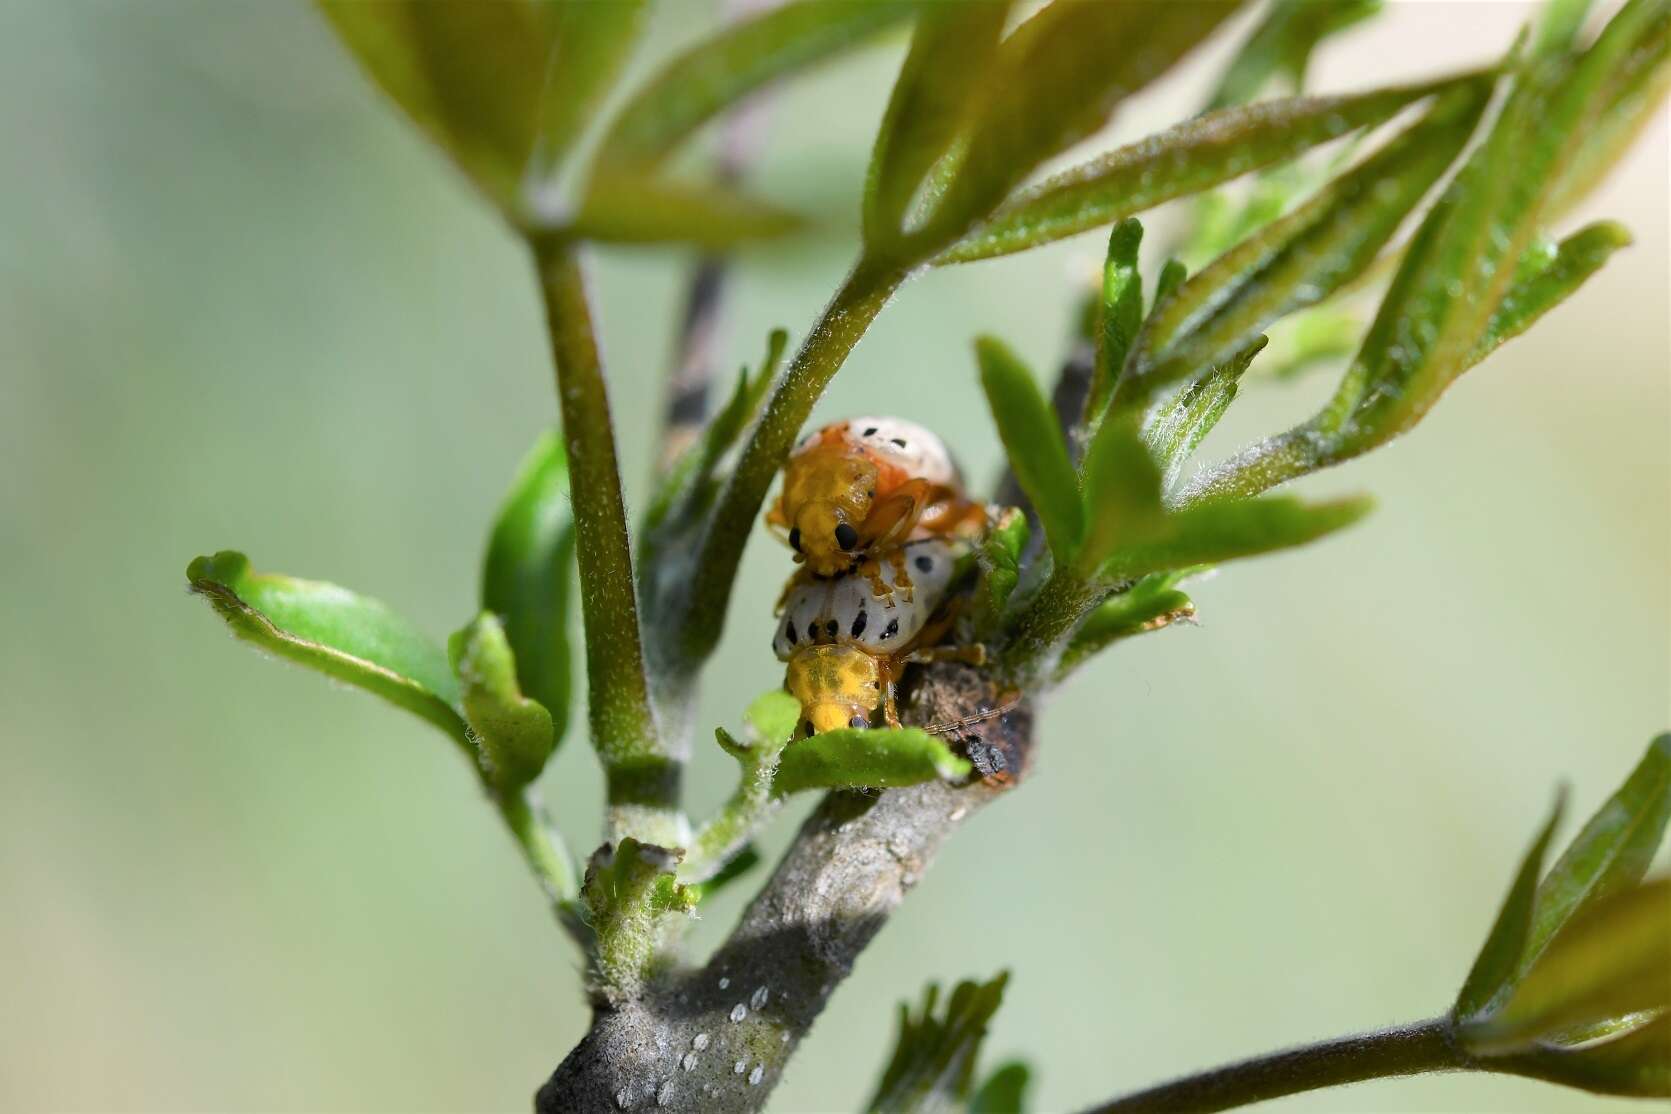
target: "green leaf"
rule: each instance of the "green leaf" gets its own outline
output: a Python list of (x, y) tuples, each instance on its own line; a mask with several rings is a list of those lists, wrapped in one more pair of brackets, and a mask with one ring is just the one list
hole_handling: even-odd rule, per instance
[(1621, 1035), (1592, 1045), (1574, 1048), (1551, 1044), (1540, 1045), (1520, 1054), (1494, 1058), (1484, 1063), (1488, 1070), (1525, 1076), (1601, 1094), (1671, 1098), (1671, 1011), (1663, 1011), (1640, 1020)]
[(1631, 243), (1629, 232), (1615, 222), (1601, 221), (1589, 225), (1562, 241), (1551, 260), (1532, 273), (1518, 278), (1509, 289), (1489, 321), (1484, 334), (1469, 357), (1468, 366), (1478, 363), (1502, 344), (1524, 332), (1546, 313), (1572, 295), (1607, 262), (1613, 253)]
[(1144, 315), (1142, 280), (1138, 265), (1143, 226), (1136, 218), (1127, 218), (1113, 227), (1105, 257), (1100, 295), (1096, 359), (1085, 411), (1088, 429), (1095, 430), (1106, 408), (1116, 379), (1138, 334)]
[(886, 788), (912, 785), (935, 780), (955, 780), (968, 776), (971, 764), (952, 753), (944, 741), (918, 728), (843, 729), (796, 740), (783, 751), (773, 786), (779, 795), (814, 789)]
[(1116, 390), (1116, 397), (1139, 405), (1163, 385), (1195, 375), (1241, 351), (1276, 320), (1327, 298), (1370, 266), (1409, 213), (1445, 171), (1471, 135), (1489, 96), (1492, 81), (1482, 78), (1444, 92), (1424, 116), (1366, 160), (1332, 180), (1300, 208), (1246, 238), (1185, 283), (1150, 315)]
[(864, 237), (868, 253), (887, 252), (907, 226), (911, 204), (934, 164), (942, 158), (965, 121), (966, 111), (989, 67), (1009, 10), (1009, 0), (983, 2), (928, 4), (919, 15), (911, 46), (897, 79), (874, 148), (867, 180), (864, 211)]
[(750, 198), (727, 187), (674, 182), (628, 171), (595, 175), (578, 215), (561, 233), (574, 238), (617, 243), (681, 243), (718, 251), (744, 242), (776, 238), (804, 228), (803, 218), (769, 203)]
[(1127, 590), (1111, 597), (1092, 611), (1074, 634), (1063, 655), (1058, 674), (1064, 676), (1088, 658), (1117, 641), (1164, 628), (1175, 622), (1194, 618), (1195, 607), (1189, 596), (1175, 587), (1179, 582), (1201, 570), (1183, 570), (1176, 572), (1146, 575)]
[(1182, 260), (1177, 258), (1169, 258), (1163, 265), (1157, 278), (1154, 296), (1148, 316), (1152, 316), (1166, 305), (1175, 295), (1188, 277), (1188, 269)]
[(981, 87), (984, 97), (971, 113), (966, 152), (919, 239), (933, 251), (957, 238), (1001, 203), (1016, 185), (1044, 161), (1102, 127), (1120, 102), (1164, 73), (1235, 11), (1236, 4), (1179, 0), (1163, 5), (1055, 1), (1024, 22), (1003, 41)]
[(1017, 481), (1037, 513), (1056, 561), (1066, 563), (1080, 542), (1084, 526), (1075, 472), (1056, 417), (1029, 369), (1000, 340), (984, 336), (977, 339), (976, 348), (983, 389)]
[(775, 689), (763, 693), (752, 702), (745, 711), (745, 718), (755, 733), (757, 739), (761, 744), (774, 745), (786, 743), (793, 734), (800, 718), (800, 707), (798, 701), (786, 691)]
[(1592, 191), (1607, 174), (1663, 105), (1671, 86), (1671, 21), (1663, 7), (1657, 16), (1658, 24), (1638, 36), (1630, 52), (1615, 66), (1603, 96), (1603, 105), (1581, 134), (1578, 149), (1560, 170), (1560, 180), (1552, 194), (1549, 205), (1551, 215), (1565, 214)]
[(1542, 5), (1543, 9), (1532, 51), (1533, 57), (1545, 57), (1571, 51), (1592, 5), (1592, 0), (1548, 0)]
[(1180, 569), (1203, 564), (1217, 564), (1310, 543), (1360, 521), (1372, 507), (1371, 499), (1363, 497), (1309, 504), (1292, 498), (1269, 498), (1195, 508), (1167, 515), (1163, 526), (1150, 536), (1120, 542), (1102, 561), (1099, 573), (1106, 580), (1134, 578), (1158, 571)]
[(620, 166), (641, 167), (657, 165), (702, 124), (765, 85), (872, 39), (877, 33), (911, 16), (919, 4), (914, 0), (798, 0), (730, 25), (674, 57), (638, 89), (614, 119), (599, 149), (596, 164), (602, 170)]
[(1376, 15), (1382, 8), (1381, 0), (1275, 0), (1230, 64), (1208, 106), (1210, 110), (1254, 101), (1273, 79), (1281, 78), (1292, 89), (1302, 88), (1311, 55), (1322, 40)]
[(1082, 465), (1084, 494), (1085, 542), (1078, 564), (1088, 576), (1115, 547), (1132, 539), (1154, 536), (1164, 528), (1165, 511), (1162, 502), (1162, 474), (1128, 416), (1112, 416), (1099, 427), (1086, 452)]
[(1526, 963), (1532, 964), (1566, 923), (1604, 897), (1638, 883), (1649, 868), (1671, 818), (1671, 732), (1655, 738), (1627, 780), (1581, 830), (1544, 879), (1537, 892), (1533, 922), (1525, 949)]
[(458, 710), (459, 692), (444, 651), (386, 605), (332, 584), (252, 571), (247, 557), (232, 550), (192, 560), (186, 573), (192, 591), (204, 597), (238, 636), (269, 652), (376, 695), (427, 720), (467, 746), (466, 731)]
[(503, 210), (518, 211), (523, 174), (534, 148), (546, 68), (553, 46), (552, 28), (537, 5), (526, 0), (498, 3), (428, 3), (417, 0), (365, 3), (358, 0), (318, 0), (322, 12), (377, 85)]
[(1543, 224), (1558, 212), (1561, 167), (1569, 166), (1613, 106), (1611, 79), (1640, 52), (1657, 50), (1671, 23), (1671, 4), (1664, 0), (1630, 0), (1589, 50), (1576, 57), (1536, 58), (1524, 64), (1491, 129), (1417, 230), (1358, 353), (1330, 403), (1317, 416), (1202, 475), (1191, 485), (1191, 501), (1255, 492), (1372, 450), (1416, 425), (1489, 341), (1492, 323), (1541, 240)]
[(1261, 336), (1153, 409), (1144, 423), (1143, 435), (1153, 455), (1162, 463), (1162, 487), (1170, 489), (1193, 452), (1216, 424), (1236, 396), (1240, 380), (1254, 359), (1266, 346), (1267, 338)]
[(1029, 1107), (1027, 1095), (1031, 1074), (1029, 1066), (1022, 1061), (1011, 1061), (1001, 1065), (987, 1076), (970, 1099), (968, 1107), (969, 1114), (1025, 1114)]
[(504, 627), (498, 617), (486, 611), (449, 641), (449, 656), (461, 687), (461, 702), (472, 742), (476, 745), (484, 771), (496, 788), (515, 789), (536, 779), (555, 748), (553, 717), (539, 702), (523, 696), (517, 684), (516, 666)]
[(492, 3), (436, 2), (429, 0), (318, 0), (322, 12), (371, 77), (501, 210), (518, 222), (526, 219), (530, 193), (550, 184), (585, 124), (614, 81), (639, 30), (645, 0), (496, 0)]
[(1539, 878), (1550, 841), (1563, 813), (1565, 794), (1564, 789), (1558, 797), (1544, 826), (1522, 859), (1519, 870), (1482, 949), (1478, 954), (1452, 1009), (1453, 1016), (1463, 1021), (1482, 1015), (1512, 989), (1520, 971), (1531, 929)]
[(1557, 1036), (1568, 1030), (1640, 1012), (1671, 1009), (1671, 880), (1664, 879), (1603, 897), (1565, 926), (1501, 1001), (1484, 1014), (1464, 1020), (1458, 1033), (1469, 1050), (1486, 1056)]
[(959, 1107), (969, 1098), (976, 1060), (989, 1023), (1001, 1004), (1008, 973), (1002, 972), (985, 984), (967, 980), (958, 983), (947, 1000), (943, 1012), (937, 1011), (938, 986), (932, 983), (926, 988), (920, 1009), (914, 1013), (907, 1002), (899, 1004), (899, 1024), (894, 1049), (876, 1092), (866, 1109), (877, 1114), (894, 1114)]
[(480, 607), (499, 616), (516, 666), (516, 686), (548, 710), (558, 743), (567, 729), (572, 687), (572, 670), (568, 620), (575, 540), (565, 453), (555, 431), (542, 435), (525, 459), (497, 515), (484, 556), (480, 588)]
[(1199, 193), (1261, 168), (1279, 164), (1356, 130), (1376, 127), (1416, 101), (1478, 77), (1470, 75), (1439, 82), (1394, 87), (1351, 96), (1299, 97), (1212, 112), (1103, 155), (1023, 190), (934, 261), (939, 264), (968, 262), (1018, 252), (1117, 221), (1177, 198)]

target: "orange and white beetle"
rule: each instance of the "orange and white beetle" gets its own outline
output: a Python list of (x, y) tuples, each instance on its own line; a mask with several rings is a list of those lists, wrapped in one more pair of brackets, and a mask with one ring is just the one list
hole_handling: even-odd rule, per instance
[[(932, 649), (951, 624), (951, 611), (942, 607), (959, 561), (955, 545), (932, 537), (907, 544), (900, 548), (901, 562), (884, 564), (879, 572), (885, 590), (879, 592), (866, 574), (850, 574), (828, 579), (809, 579), (791, 586), (773, 641), (774, 654), (787, 664), (785, 687), (802, 704), (800, 735), (812, 735), (840, 728), (878, 725), (873, 717), (879, 708), (885, 725), (898, 726), (894, 687), (907, 663), (945, 657), (984, 657), (979, 647), (941, 650)], [(911, 591), (901, 591), (899, 567), (910, 567), (915, 583)]]
[[(796, 559), (815, 577), (831, 577), (854, 571), (861, 559), (893, 550), (908, 541), (928, 537), (973, 536), (985, 527), (986, 509), (964, 496), (960, 474), (942, 440), (916, 423), (887, 417), (860, 417), (827, 425), (804, 438), (786, 462), (782, 492), (766, 518), (767, 525), (796, 552)], [(911, 574), (895, 561), (895, 577), (884, 580), (872, 571), (872, 586), (910, 588)]]

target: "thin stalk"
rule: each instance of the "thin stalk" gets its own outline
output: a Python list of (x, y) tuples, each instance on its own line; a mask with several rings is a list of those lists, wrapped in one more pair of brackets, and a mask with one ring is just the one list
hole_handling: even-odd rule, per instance
[(560, 914), (567, 914), (578, 894), (578, 880), (572, 858), (560, 834), (548, 821), (538, 800), (528, 789), (495, 793), (495, 804), (522, 852), (525, 859)]
[(606, 387), (580, 265), (573, 244), (544, 240), (535, 249), (554, 360), (565, 441), (569, 461), (587, 667), (589, 725), (593, 744), (605, 769), (612, 839), (628, 833), (650, 842), (674, 841), (683, 833), (678, 804), (683, 755), (671, 753), (659, 737), (650, 699), (634, 584), (631, 552)]
[(906, 269), (860, 265), (849, 274), (780, 378), (719, 499), (698, 548), (678, 622), (680, 667), (693, 673), (718, 643), (741, 555), (772, 481), (823, 390), (906, 276)]
[(1470, 1068), (1473, 1064), (1452, 1040), (1450, 1019), (1442, 1017), (1407, 1026), (1351, 1036), (1277, 1052), (1180, 1079), (1094, 1107), (1088, 1114), (1207, 1114), (1306, 1091), (1373, 1079)]

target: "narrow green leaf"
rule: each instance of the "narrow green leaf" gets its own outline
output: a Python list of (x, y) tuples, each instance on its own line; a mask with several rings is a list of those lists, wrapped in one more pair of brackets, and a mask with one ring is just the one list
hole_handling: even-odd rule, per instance
[(957, 172), (938, 201), (920, 239), (936, 249), (963, 235), (973, 223), (987, 216), (1037, 165), (1100, 128), (1120, 102), (1168, 70), (1236, 10), (1237, 3), (1178, 0), (1162, 5), (1055, 1), (1033, 15), (1004, 40), (982, 85), (984, 99), (972, 113), (967, 148)]
[(1530, 935), (1539, 879), (1548, 847), (1564, 810), (1565, 792), (1563, 788), (1552, 809), (1548, 819), (1522, 860), (1514, 881), (1482, 949), (1478, 954), (1452, 1009), (1453, 1016), (1464, 1022), (1483, 1014), (1513, 989)]
[(1209, 110), (1253, 102), (1274, 79), (1281, 79), (1292, 89), (1301, 89), (1312, 53), (1323, 40), (1375, 15), (1383, 8), (1380, 0), (1275, 0), (1233, 59), (1209, 103)]
[(555, 746), (552, 715), (540, 703), (524, 696), (517, 683), (516, 666), (505, 628), (497, 616), (486, 612), (453, 636), (449, 643), (449, 656), (461, 688), (461, 703), (472, 741), (477, 747), (483, 768), (492, 783), (500, 789), (514, 789), (537, 779)]
[(1082, 463), (1084, 495), (1085, 541), (1078, 560), (1082, 572), (1092, 576), (1105, 557), (1117, 547), (1139, 538), (1157, 537), (1164, 529), (1165, 512), (1162, 502), (1162, 474), (1130, 417), (1117, 415), (1102, 423), (1089, 445)]
[(943, 1013), (937, 1010), (938, 985), (927, 986), (920, 1009), (914, 1013), (906, 1002), (899, 1005), (899, 1024), (894, 1049), (876, 1092), (866, 1109), (877, 1114), (910, 1114), (917, 1111), (959, 1108), (968, 1100), (977, 1056), (990, 1021), (1000, 1006), (1008, 972), (1002, 972), (984, 985), (968, 980), (959, 983), (948, 998)]
[(1032, 1074), (1028, 1065), (1020, 1061), (1010, 1061), (1001, 1065), (987, 1076), (970, 1099), (968, 1109), (969, 1114), (1025, 1114), (1029, 1107), (1027, 1094)]
[(1243, 500), (1168, 511), (1162, 501), (1162, 474), (1129, 415), (1113, 417), (1104, 423), (1088, 451), (1085, 464), (1086, 540), (1077, 560), (1081, 576), (1109, 580), (1132, 579), (1152, 573), (1223, 562), (1305, 544), (1353, 524), (1367, 514), (1372, 504), (1366, 497), (1311, 504), (1292, 499)]
[(1546, 1044), (1520, 1054), (1494, 1058), (1485, 1062), (1488, 1070), (1520, 1075), (1581, 1089), (1598, 1094), (1671, 1098), (1671, 1011), (1662, 1011), (1620, 1036), (1578, 1049)]
[(1546, 0), (1538, 25), (1536, 37), (1531, 51), (1533, 57), (1545, 57), (1571, 51), (1592, 5), (1592, 0)]
[(627, 171), (595, 175), (577, 217), (561, 233), (574, 238), (617, 243), (680, 243), (716, 250), (734, 247), (739, 243), (780, 237), (804, 228), (804, 221), (797, 215), (724, 186), (676, 182)]
[(1592, 817), (1567, 848), (1538, 888), (1533, 922), (1525, 950), (1527, 964), (1533, 963), (1564, 925), (1606, 895), (1637, 884), (1649, 868), (1671, 818), (1671, 732), (1655, 738), (1625, 783)]
[(429, 3), (417, 0), (365, 3), (358, 0), (318, 0), (322, 13), (379, 87), (503, 210), (517, 212), (524, 171), (534, 147), (547, 67), (553, 45), (553, 28), (538, 6), (525, 0), (496, 3)]
[(767, 691), (752, 701), (745, 711), (745, 718), (754, 731), (759, 742), (768, 745), (785, 743), (794, 732), (800, 717), (800, 706), (794, 697), (780, 688)]
[(944, 741), (917, 728), (889, 729), (843, 729), (796, 740), (784, 750), (775, 776), (774, 789), (780, 796), (811, 789), (878, 788), (906, 786), (934, 780), (954, 780), (969, 776), (970, 763), (952, 753)]
[(1156, 281), (1156, 287), (1153, 300), (1150, 307), (1149, 317), (1159, 312), (1176, 294), (1188, 277), (1188, 269), (1181, 259), (1169, 257), (1163, 265)]
[(269, 652), (376, 695), (427, 720), (467, 746), (466, 732), (457, 708), (459, 691), (443, 650), (382, 603), (327, 583), (252, 572), (247, 557), (232, 550), (192, 560), (186, 574), (192, 590), (206, 599), (237, 636)]
[(1593, 191), (1662, 107), (1671, 88), (1671, 16), (1662, 8), (1657, 17), (1657, 25), (1646, 28), (1615, 68), (1602, 95), (1602, 106), (1581, 134), (1578, 149), (1560, 170), (1560, 180), (1552, 193), (1548, 208), (1552, 217), (1567, 213)]
[(1177, 589), (1176, 585), (1197, 569), (1145, 576), (1127, 590), (1109, 598), (1090, 613), (1075, 633), (1062, 657), (1057, 676), (1065, 676), (1085, 660), (1117, 641), (1164, 628), (1176, 622), (1193, 618), (1196, 609), (1188, 595)]
[(1640, 1012), (1671, 1008), (1671, 880), (1662, 880), (1602, 897), (1566, 925), (1512, 987), (1507, 997), (1484, 1014), (1465, 1020), (1458, 1033), (1470, 1050), (1485, 1055), (1518, 1048), (1581, 1026)]
[(999, 339), (983, 336), (975, 341), (983, 389), (1017, 481), (1036, 511), (1052, 551), (1059, 563), (1069, 561), (1082, 536), (1084, 525), (1075, 472), (1055, 415), (1029, 369)]
[(483, 562), (480, 589), (480, 607), (499, 616), (516, 665), (516, 686), (548, 710), (559, 743), (567, 729), (572, 687), (572, 664), (568, 622), (575, 540), (565, 455), (558, 434), (550, 431), (539, 439), (524, 461), (494, 523)]
[(1604, 105), (1608, 73), (1630, 53), (1639, 36), (1664, 25), (1665, 0), (1631, 0), (1589, 50), (1574, 62), (1560, 57), (1528, 65), (1490, 134), (1449, 189), (1411, 245), (1359, 355), (1323, 419), (1352, 450), (1361, 451), (1414, 425), (1468, 363), (1517, 272), (1522, 256), (1536, 240), (1561, 168), (1582, 143), (1582, 135)]
[(1150, 315), (1115, 394), (1139, 405), (1161, 386), (1198, 374), (1244, 348), (1278, 319), (1327, 298), (1370, 266), (1407, 216), (1450, 165), (1470, 136), (1489, 97), (1491, 80), (1481, 78), (1441, 94), (1426, 114), (1371, 156), (1330, 182), (1298, 209), (1246, 238), (1185, 283)]
[(1267, 338), (1261, 336), (1153, 409), (1145, 421), (1143, 434), (1154, 457), (1160, 461), (1163, 471), (1163, 488), (1170, 489), (1193, 452), (1216, 424), (1236, 396), (1239, 382), (1253, 360), (1266, 346)]
[(943, 156), (964, 123), (968, 106), (988, 70), (1008, 13), (1009, 0), (928, 4), (919, 15), (911, 46), (896, 82), (874, 147), (867, 181), (864, 211), (864, 237), (869, 253), (887, 252), (907, 226), (911, 205), (931, 168)]
[(1372, 508), (1372, 500), (1363, 497), (1308, 504), (1298, 499), (1274, 497), (1194, 508), (1167, 515), (1163, 526), (1152, 535), (1120, 542), (1102, 561), (1099, 572), (1105, 580), (1127, 579), (1159, 571), (1181, 569), (1204, 564), (1216, 564), (1307, 544), (1359, 522)]
[(1613, 253), (1631, 243), (1629, 231), (1614, 222), (1602, 221), (1587, 226), (1561, 241), (1552, 260), (1533, 273), (1517, 279), (1502, 299), (1468, 361), (1469, 366), (1478, 363), (1502, 344), (1524, 332), (1546, 313), (1572, 295), (1607, 262)]
[(644, 167), (658, 164), (702, 124), (765, 85), (872, 39), (877, 33), (910, 17), (921, 0), (797, 0), (731, 25), (677, 55), (639, 89), (615, 117), (599, 149), (596, 162), (600, 170), (618, 166)]
[(1190, 487), (1190, 501), (1249, 494), (1370, 451), (1413, 427), (1484, 349), (1506, 297), (1542, 238), (1542, 225), (1558, 212), (1563, 167), (1570, 166), (1615, 105), (1613, 80), (1639, 54), (1662, 48), (1671, 19), (1669, 0), (1630, 0), (1581, 56), (1536, 58), (1524, 64), (1492, 128), (1418, 228), (1359, 351), (1332, 400), (1319, 414), (1287, 433), (1252, 448), (1199, 477)]
[(1298, 97), (1210, 112), (1051, 177), (1025, 189), (936, 259), (937, 264), (969, 262), (1021, 251), (1117, 221), (1173, 199), (1199, 193), (1258, 169), (1279, 164), (1359, 129), (1374, 128), (1421, 99), (1479, 77), (1475, 74), (1443, 81), (1395, 87), (1350, 96)]
[(1114, 384), (1141, 327), (1144, 311), (1141, 273), (1138, 268), (1143, 226), (1134, 217), (1117, 223), (1111, 233), (1103, 270), (1098, 319), (1096, 360), (1086, 406), (1087, 428), (1094, 431), (1106, 409)]

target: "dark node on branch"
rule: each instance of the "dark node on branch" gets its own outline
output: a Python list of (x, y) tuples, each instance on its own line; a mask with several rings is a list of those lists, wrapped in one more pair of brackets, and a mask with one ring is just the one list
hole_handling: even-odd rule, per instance
[(999, 689), (985, 671), (959, 663), (944, 662), (926, 666), (908, 679), (904, 699), (904, 719), (946, 739), (953, 749), (969, 759), (988, 787), (1012, 787), (1030, 770), (1033, 746), (1033, 707), (1015, 691)]

